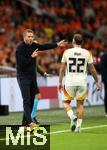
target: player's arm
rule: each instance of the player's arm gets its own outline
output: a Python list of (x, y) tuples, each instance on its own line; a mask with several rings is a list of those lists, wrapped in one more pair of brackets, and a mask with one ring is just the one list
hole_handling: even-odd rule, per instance
[(62, 81), (64, 76), (67, 63), (66, 56), (66, 51), (65, 51), (62, 57), (61, 64), (59, 72), (59, 88), (60, 92), (62, 88)]
[(93, 64), (93, 63), (89, 64), (88, 65), (88, 69), (90, 73), (91, 73), (95, 81), (98, 82), (98, 75), (96, 70)]
[(92, 75), (93, 77), (96, 82), (96, 87), (98, 91), (100, 88), (100, 84), (99, 84), (97, 72), (93, 64), (93, 60), (92, 55), (93, 54), (89, 53), (88, 66), (87, 65), (88, 69), (88, 70)]
[(62, 62), (61, 65), (59, 73), (59, 90), (63, 89), (62, 88), (62, 82), (65, 72), (66, 66), (66, 62)]
[(88, 63), (88, 69), (90, 73), (91, 73), (93, 77), (96, 82), (97, 90), (101, 89), (100, 88), (100, 85), (98, 81), (98, 75), (96, 70), (93, 64), (94, 63), (90, 63), (89, 65)]
[(54, 75), (51, 74), (47, 74), (49, 73), (45, 72), (37, 65), (37, 71), (41, 76), (46, 77), (50, 77)]

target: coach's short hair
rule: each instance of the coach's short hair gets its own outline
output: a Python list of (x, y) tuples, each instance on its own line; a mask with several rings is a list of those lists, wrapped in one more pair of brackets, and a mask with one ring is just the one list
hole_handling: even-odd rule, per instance
[(29, 29), (25, 29), (27, 30), (24, 30), (23, 34), (23, 38), (26, 34), (26, 33), (30, 33), (34, 34), (33, 30)]
[(75, 34), (73, 38), (75, 43), (75, 44), (80, 45), (82, 45), (83, 41), (83, 38), (81, 34)]

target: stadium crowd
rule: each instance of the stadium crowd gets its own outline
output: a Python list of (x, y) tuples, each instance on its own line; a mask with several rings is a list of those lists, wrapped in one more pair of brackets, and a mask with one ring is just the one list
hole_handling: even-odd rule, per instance
[[(0, 21), (1, 19), (0, 28), (0, 66), (7, 66), (16, 67), (15, 49), (17, 44), (22, 37), (22, 32), (27, 28), (33, 29), (35, 32), (35, 39), (40, 43), (46, 43), (58, 41), (62, 39), (67, 39), (65, 40), (71, 41), (74, 33), (82, 33), (84, 37), (85, 41), (83, 47), (91, 51), (94, 57), (95, 62), (100, 62), (100, 58), (104, 51), (107, 50), (107, 12), (106, 14), (107, 6), (107, 0), (78, 0), (79, 1), (73, 0), (59, 0), (61, 1), (56, 0), (52, 1), (48, 0), (20, 0), (0, 0)], [(59, 70), (60, 62), (63, 52), (66, 48), (57, 48), (56, 50), (48, 51), (44, 53), (43, 52), (38, 55), (38, 63), (44, 71), (50, 72), (54, 74), (58, 74)]]

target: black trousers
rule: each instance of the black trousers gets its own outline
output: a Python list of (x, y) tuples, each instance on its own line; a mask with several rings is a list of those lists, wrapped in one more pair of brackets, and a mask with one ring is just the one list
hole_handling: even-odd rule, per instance
[(22, 125), (27, 125), (31, 123), (32, 122), (31, 115), (32, 110), (34, 102), (35, 95), (38, 93), (39, 93), (39, 88), (38, 90), (37, 84), (36, 77), (29, 77), (31, 78), (27, 77), (28, 78), (22, 77), (17, 77), (17, 79), (21, 92), (23, 100), (23, 106), (24, 110), (22, 122)]
[(105, 93), (104, 97), (104, 101), (105, 113), (107, 113), (107, 79), (105, 79), (104, 81), (103, 79)]

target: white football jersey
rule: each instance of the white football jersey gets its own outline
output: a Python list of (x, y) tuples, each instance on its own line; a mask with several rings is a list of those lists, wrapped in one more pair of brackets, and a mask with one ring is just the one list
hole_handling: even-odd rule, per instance
[(79, 48), (75, 47), (76, 48), (71, 48), (66, 50), (63, 55), (62, 60), (62, 62), (66, 62), (67, 64), (65, 79), (65, 86), (86, 86), (87, 74), (87, 64), (89, 63), (93, 63), (92, 54), (87, 50), (80, 47)]

